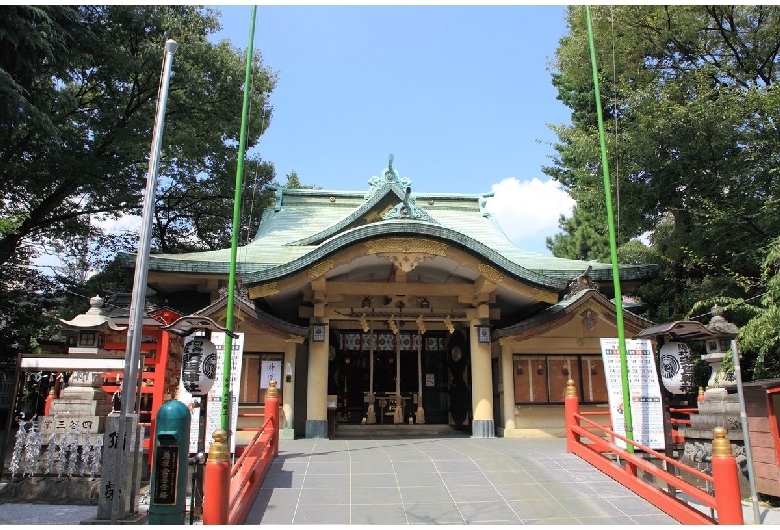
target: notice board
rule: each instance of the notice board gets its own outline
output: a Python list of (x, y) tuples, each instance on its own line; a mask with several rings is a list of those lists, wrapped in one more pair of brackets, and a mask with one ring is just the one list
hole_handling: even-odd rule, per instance
[[(626, 376), (628, 380), (633, 436), (633, 441), (652, 449), (661, 450), (665, 448), (664, 422), (660, 381), (658, 375), (651, 341), (646, 339), (642, 340), (626, 339)], [(626, 435), (625, 425), (622, 371), (618, 338), (600, 338), (608, 395), (608, 399), (614, 431), (622, 436)], [(626, 448), (627, 443), (616, 438), (615, 443), (622, 448)]]

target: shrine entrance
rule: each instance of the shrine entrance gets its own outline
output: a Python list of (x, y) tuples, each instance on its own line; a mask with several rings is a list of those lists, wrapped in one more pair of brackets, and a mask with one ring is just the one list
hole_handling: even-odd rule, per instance
[[(448, 363), (448, 345), (449, 333), (431, 331), (422, 336), (415, 332), (400, 331), (396, 334), (388, 331), (380, 332), (344, 331), (337, 334), (337, 342), (331, 344), (329, 359), (329, 371), (328, 394), (337, 396), (338, 418), (339, 423), (358, 424), (450, 424), (450, 386), (453, 380)], [(370, 409), (373, 395), (373, 415)]]

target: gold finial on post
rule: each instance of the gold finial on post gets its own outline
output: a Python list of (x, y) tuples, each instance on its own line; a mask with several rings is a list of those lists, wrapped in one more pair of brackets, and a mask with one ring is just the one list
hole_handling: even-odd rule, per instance
[(277, 382), (273, 380), (272, 379), (269, 383), (269, 387), (266, 393), (267, 398), (268, 397), (278, 397), (279, 393), (277, 386)]
[(217, 429), (212, 435), (213, 441), (209, 448), (208, 459), (209, 462), (229, 462), (229, 453), (226, 441), (228, 437), (227, 432), (222, 429)]
[(713, 429), (712, 456), (715, 457), (728, 457), (733, 456), (730, 441), (726, 438), (727, 430), (723, 427), (716, 427)]
[(575, 382), (571, 379), (570, 378), (567, 382), (565, 396), (568, 397), (576, 397), (578, 396), (577, 391), (575, 386)]

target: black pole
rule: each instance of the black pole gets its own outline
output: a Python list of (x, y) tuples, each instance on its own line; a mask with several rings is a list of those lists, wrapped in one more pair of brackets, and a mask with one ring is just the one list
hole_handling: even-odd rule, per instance
[[(672, 432), (673, 426), (671, 422), (671, 414), (668, 405), (668, 400), (667, 396), (672, 394), (666, 388), (663, 383), (663, 374), (660, 359), (660, 351), (665, 342), (664, 336), (660, 335), (656, 339), (658, 351), (653, 354), (660, 385), (660, 395), (664, 429), (665, 445), (665, 450), (664, 452), (667, 457), (674, 458), (674, 454)], [(669, 492), (673, 497), (677, 498), (677, 490), (671, 483), (667, 488)], [(666, 470), (674, 475), (675, 473), (675, 465), (666, 462)]]

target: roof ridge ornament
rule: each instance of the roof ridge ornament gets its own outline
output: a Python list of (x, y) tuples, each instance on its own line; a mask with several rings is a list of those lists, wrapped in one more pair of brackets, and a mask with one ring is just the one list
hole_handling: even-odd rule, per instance
[(383, 190), (391, 186), (397, 186), (403, 190), (411, 186), (412, 182), (411, 179), (405, 177), (401, 178), (398, 172), (393, 166), (394, 155), (390, 154), (389, 157), (388, 166), (382, 170), (381, 177), (373, 176), (367, 181), (370, 187), (366, 195), (366, 199), (374, 195), (381, 190)]
[(590, 275), (593, 269), (592, 265), (589, 265), (587, 269), (569, 283), (569, 292), (564, 296), (564, 300), (568, 300), (578, 293), (585, 290), (592, 289), (599, 291), (599, 284), (593, 280)]

